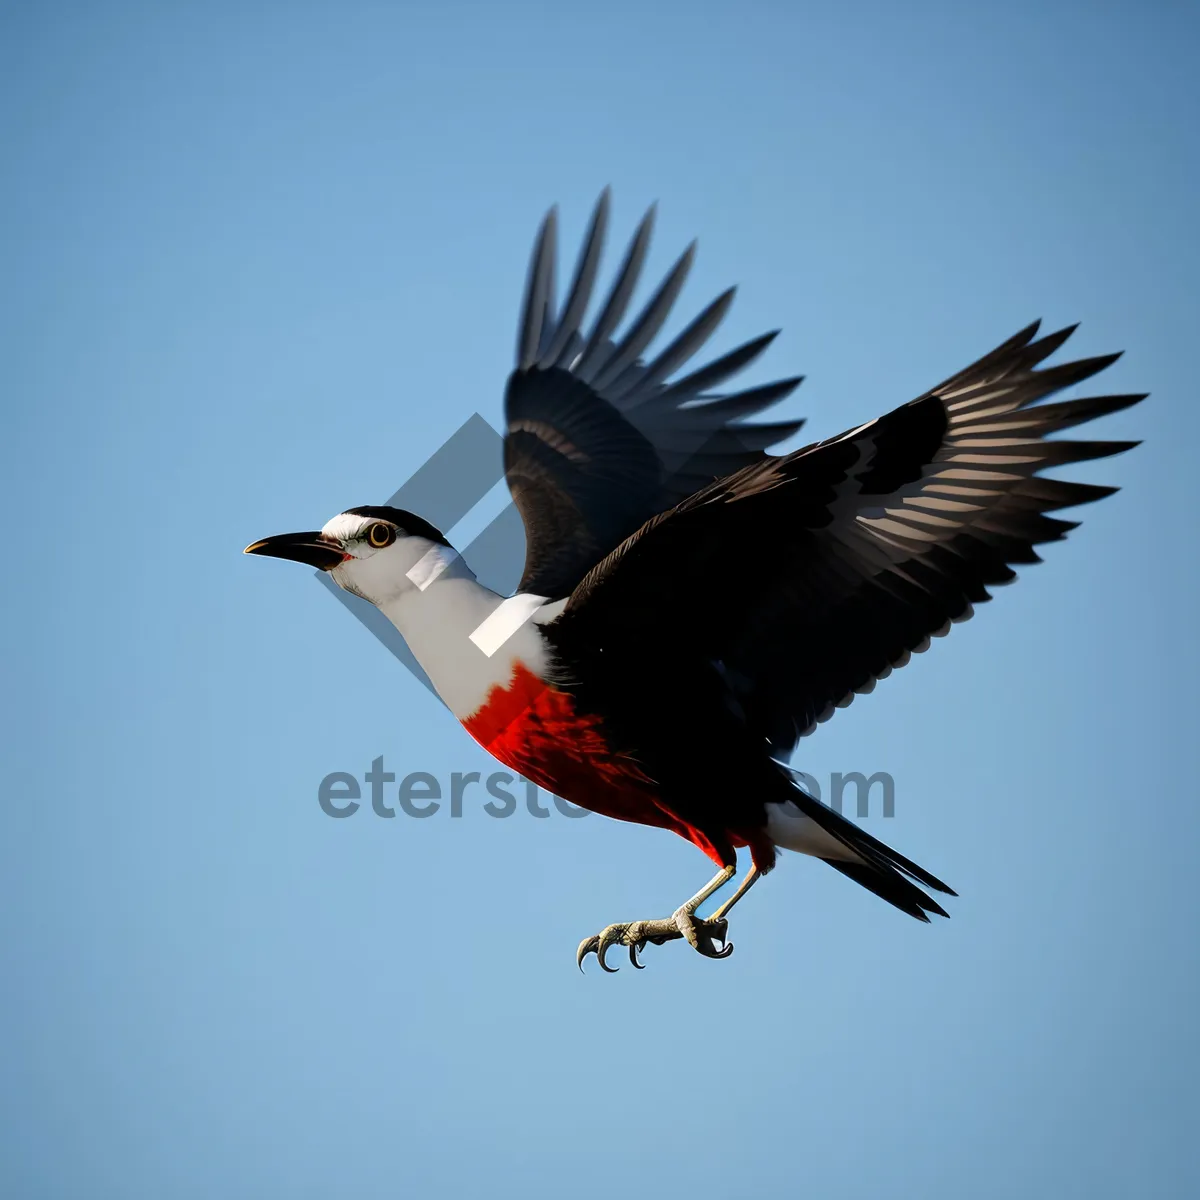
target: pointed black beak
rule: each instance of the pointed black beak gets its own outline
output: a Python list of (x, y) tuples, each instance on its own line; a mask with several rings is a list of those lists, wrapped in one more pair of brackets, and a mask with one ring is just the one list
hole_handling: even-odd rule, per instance
[(243, 553), (280, 558), (305, 564), (326, 571), (338, 565), (344, 558), (343, 551), (319, 532), (298, 533), (278, 535), (261, 540), (246, 547)]

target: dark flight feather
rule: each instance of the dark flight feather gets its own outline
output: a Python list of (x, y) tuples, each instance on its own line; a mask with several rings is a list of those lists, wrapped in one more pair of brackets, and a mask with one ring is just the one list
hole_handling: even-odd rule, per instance
[(593, 213), (568, 295), (560, 312), (555, 309), (557, 214), (552, 210), (543, 221), (532, 256), (518, 332), (516, 366), (506, 388), (505, 472), (526, 529), (527, 555), (519, 590), (559, 598), (569, 595), (590, 568), (648, 520), (718, 478), (764, 460), (766, 448), (794, 434), (804, 422), (795, 419), (761, 426), (741, 422), (788, 395), (800, 382), (799, 376), (725, 396), (711, 393), (761, 354), (776, 334), (763, 335), (674, 382), (669, 379), (701, 350), (731, 307), (734, 289), (722, 293), (648, 363), (642, 359), (670, 316), (694, 259), (695, 243), (688, 247), (623, 335), (617, 336), (644, 266), (654, 220), (653, 208), (642, 219), (589, 334), (582, 332), (595, 285), (609, 219), (610, 196), (606, 188)]

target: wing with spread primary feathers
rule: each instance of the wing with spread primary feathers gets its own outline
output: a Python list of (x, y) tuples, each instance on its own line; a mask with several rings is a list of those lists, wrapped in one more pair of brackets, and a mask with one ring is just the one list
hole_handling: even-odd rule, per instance
[(652, 208), (640, 223), (614, 281), (586, 333), (583, 329), (597, 276), (609, 215), (609, 192), (604, 191), (594, 211), (567, 296), (560, 309), (556, 302), (557, 216), (553, 209), (545, 218), (534, 248), (519, 327), (516, 364), (506, 389), (505, 471), (527, 533), (526, 565), (518, 590), (556, 598), (566, 597), (592, 567), (649, 519), (717, 479), (764, 460), (766, 448), (792, 435), (804, 422), (742, 423), (789, 394), (801, 381), (796, 377), (727, 395), (714, 391), (758, 357), (776, 336), (773, 332), (754, 339), (680, 378), (673, 377), (706, 343), (733, 303), (734, 288), (721, 294), (666, 346), (649, 353), (683, 286), (694, 258), (695, 242), (684, 252), (639, 314), (618, 334), (645, 260), (655, 214)]
[(1038, 403), (1108, 367), (1118, 354), (1037, 369), (1071, 334), (1071, 328), (1038, 339), (1036, 322), (971, 366), (908, 404), (840, 436), (739, 470), (654, 518), (589, 573), (560, 616), (564, 628), (613, 654), (644, 663), (686, 645), (718, 662), (746, 719), (779, 752), (788, 752), (802, 735), (862, 694), (991, 597), (988, 589), (1016, 578), (1012, 565), (1040, 562), (1033, 546), (1060, 539), (1076, 524), (1046, 514), (1104, 497), (1117, 489), (1045, 478), (1041, 470), (1119, 453), (1135, 442), (1052, 440), (1048, 436), (1128, 407), (1144, 396), (1116, 395)]

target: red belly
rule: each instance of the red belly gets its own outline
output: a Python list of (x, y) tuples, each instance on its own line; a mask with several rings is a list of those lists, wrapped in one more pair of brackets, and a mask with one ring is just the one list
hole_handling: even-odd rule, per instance
[[(661, 804), (656, 786), (630, 758), (615, 752), (604, 737), (598, 718), (577, 712), (572, 697), (546, 684), (519, 662), (507, 687), (495, 686), (479, 711), (462, 723), (471, 736), (499, 761), (547, 791), (577, 805), (609, 817), (673, 830), (694, 843), (720, 865), (720, 855), (704, 835)], [(746, 844), (740, 837), (734, 844)]]

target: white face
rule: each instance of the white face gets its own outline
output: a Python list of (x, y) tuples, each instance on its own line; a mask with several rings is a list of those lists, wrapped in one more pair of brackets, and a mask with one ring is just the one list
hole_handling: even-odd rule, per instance
[(339, 586), (378, 605), (390, 602), (409, 591), (422, 590), (431, 579), (442, 573), (457, 556), (451, 548), (425, 537), (412, 534), (388, 520), (343, 512), (331, 520), (321, 529), (322, 537), (339, 545), (346, 557), (328, 572)]

